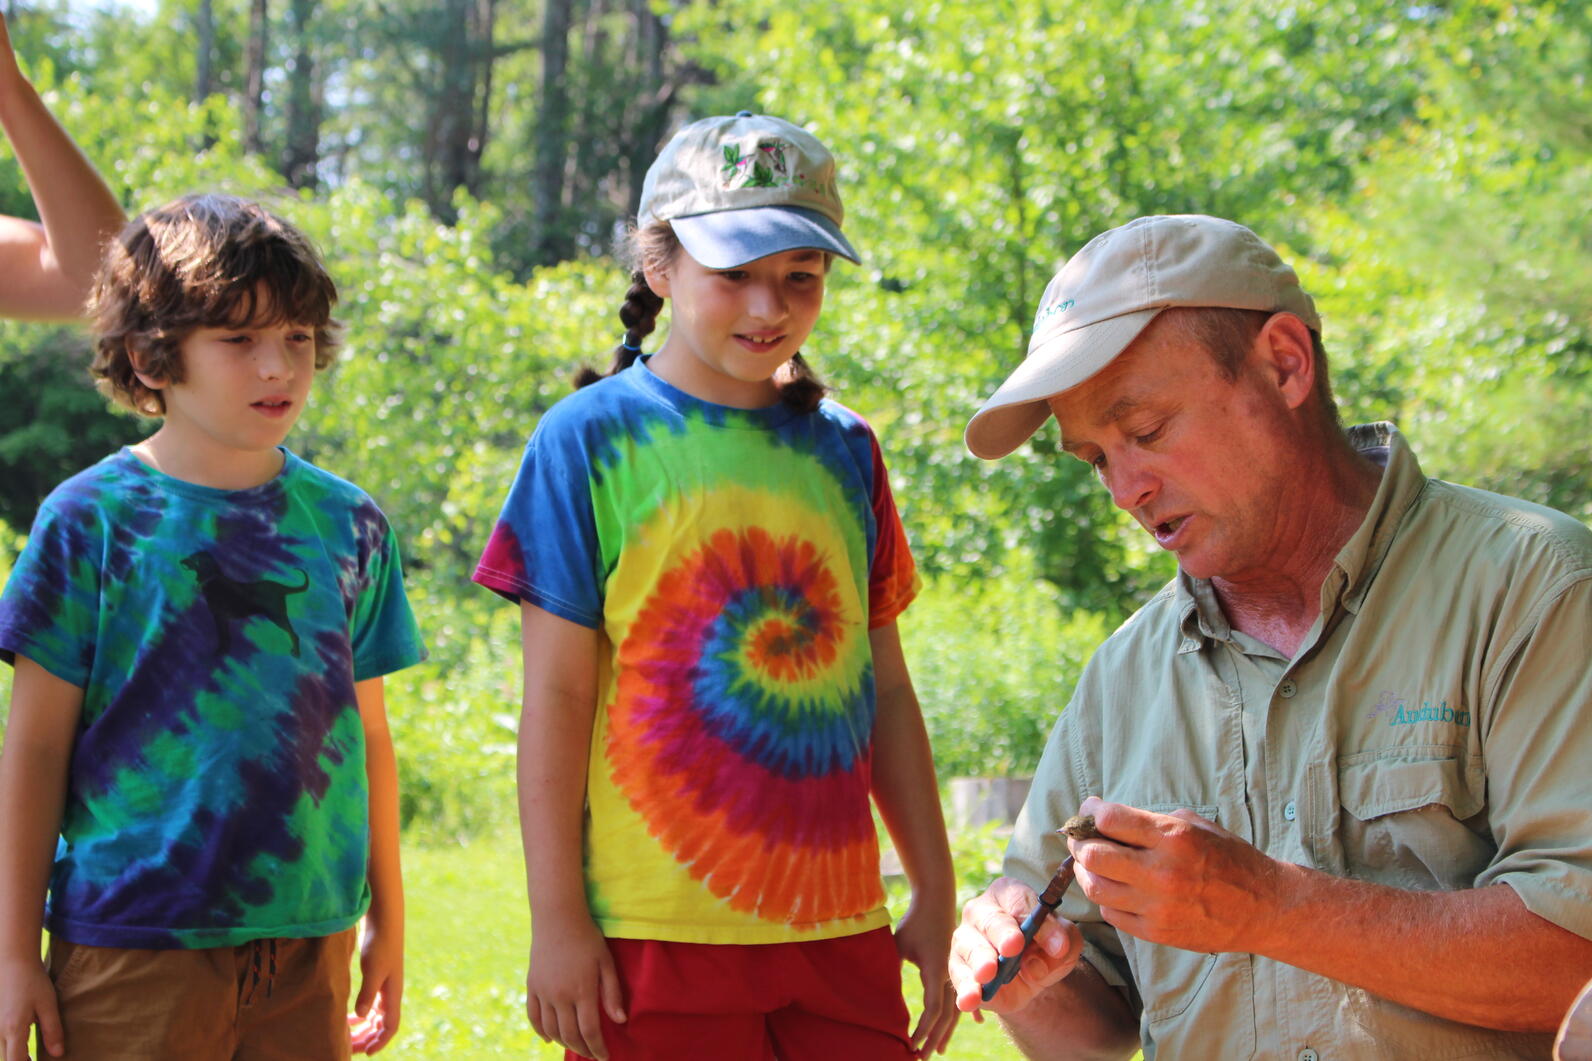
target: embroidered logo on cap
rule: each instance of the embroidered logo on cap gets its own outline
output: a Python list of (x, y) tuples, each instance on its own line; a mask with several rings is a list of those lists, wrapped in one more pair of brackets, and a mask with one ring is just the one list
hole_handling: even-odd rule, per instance
[(730, 142), (722, 145), (724, 163), (721, 169), (721, 182), (724, 189), (798, 187), (828, 198), (838, 199), (838, 194), (832, 183), (812, 180), (806, 173), (792, 171), (790, 159), (801, 155), (790, 143), (778, 138), (766, 137), (758, 140), (751, 153), (743, 153), (741, 142)]

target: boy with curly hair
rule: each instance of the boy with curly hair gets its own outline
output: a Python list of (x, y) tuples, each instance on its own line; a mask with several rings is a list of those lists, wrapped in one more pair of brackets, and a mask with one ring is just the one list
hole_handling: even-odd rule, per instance
[[(0, 1058), (26, 1058), (29, 1025), (38, 1025), (40, 1054), (78, 1059), (332, 1059), (381, 1048), (397, 1028), (402, 988), (403, 903), (399, 869), (396, 767), (385, 716), (382, 677), (423, 658), (390, 526), (365, 492), (305, 462), (280, 445), (305, 405), (315, 375), (335, 354), (334, 285), (306, 237), (256, 204), (227, 196), (184, 197), (134, 219), (109, 248), (92, 297), (100, 387), (128, 407), (163, 421), (153, 435), (67, 480), (46, 499), (0, 600), (0, 657), (15, 665), (12, 705), (0, 765)], [(351, 1042), (348, 1004), (355, 925), (364, 915), (358, 1036)], [(41, 921), (50, 934), (48, 969), (39, 961)]]

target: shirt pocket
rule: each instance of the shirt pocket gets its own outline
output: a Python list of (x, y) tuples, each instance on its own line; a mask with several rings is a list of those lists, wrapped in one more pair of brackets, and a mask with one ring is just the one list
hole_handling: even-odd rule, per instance
[(1411, 890), (1455, 890), (1469, 887), (1497, 852), (1483, 819), (1485, 780), (1480, 767), (1455, 746), (1429, 745), (1359, 753), (1341, 760), (1338, 773), (1341, 855), (1347, 876)]
[[(1121, 938), (1133, 955), (1135, 979), (1146, 1002), (1143, 1018), (1151, 1038), (1174, 1056), (1184, 1056), (1182, 1050), (1173, 1047), (1201, 1023), (1197, 1015), (1219, 1008), (1232, 1035), (1225, 1045), (1247, 1041), (1251, 1047), (1228, 1055), (1243, 1058), (1252, 1052), (1254, 1029), (1253, 989), (1249, 956), (1237, 954), (1208, 954), (1144, 942), (1123, 934)], [(1188, 809), (1206, 820), (1221, 824), (1217, 805), (1183, 801), (1123, 799), (1125, 803), (1156, 814), (1169, 814), (1178, 809)]]

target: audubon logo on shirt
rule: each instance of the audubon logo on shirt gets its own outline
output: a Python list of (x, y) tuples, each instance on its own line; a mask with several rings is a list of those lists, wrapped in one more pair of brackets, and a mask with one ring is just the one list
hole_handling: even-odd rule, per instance
[(1418, 706), (1413, 706), (1408, 699), (1392, 691), (1383, 690), (1377, 704), (1367, 716), (1372, 721), (1387, 715), (1387, 726), (1413, 725), (1424, 722), (1448, 723), (1468, 727), (1471, 722), (1471, 712), (1461, 707), (1451, 707), (1447, 699), (1443, 699), (1436, 703), (1428, 700), (1422, 700)]

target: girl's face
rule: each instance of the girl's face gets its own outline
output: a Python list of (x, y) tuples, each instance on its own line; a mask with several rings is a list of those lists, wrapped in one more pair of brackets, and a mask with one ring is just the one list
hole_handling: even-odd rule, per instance
[(646, 271), (649, 287), (672, 302), (670, 331), (664, 344), (648, 365), (665, 380), (701, 400), (742, 408), (759, 408), (777, 403), (779, 394), (771, 377), (802, 346), (815, 324), (822, 306), (827, 265), (825, 255), (817, 250), (800, 249), (767, 256), (731, 269), (711, 270), (702, 266), (682, 248), (666, 268)]

